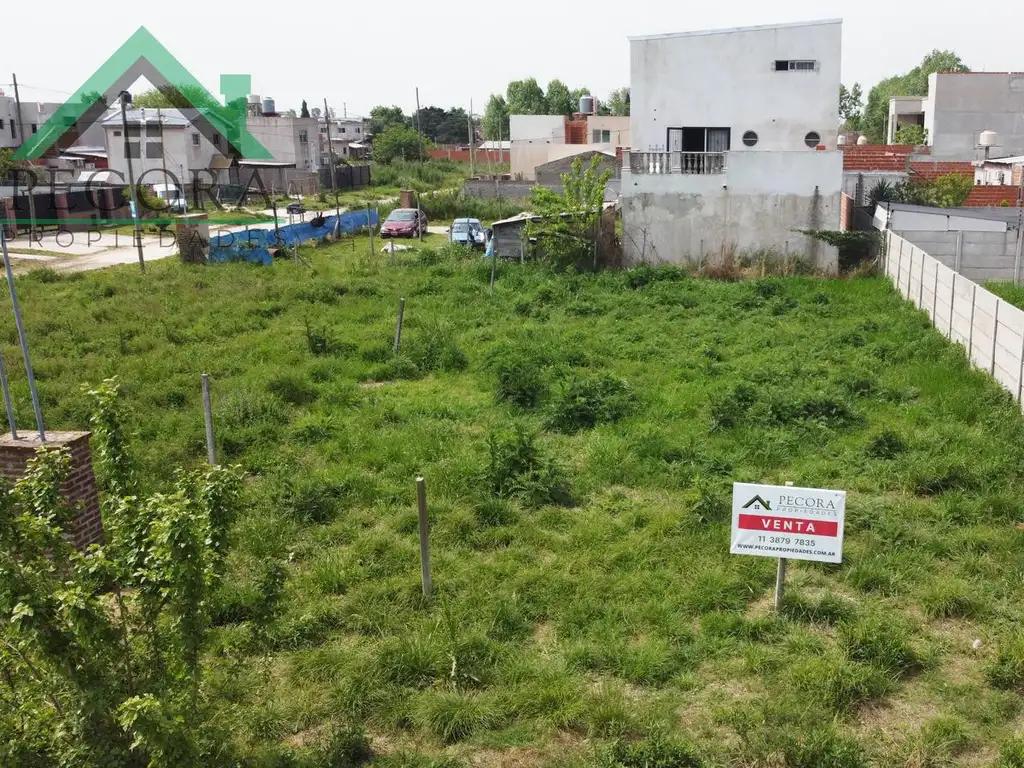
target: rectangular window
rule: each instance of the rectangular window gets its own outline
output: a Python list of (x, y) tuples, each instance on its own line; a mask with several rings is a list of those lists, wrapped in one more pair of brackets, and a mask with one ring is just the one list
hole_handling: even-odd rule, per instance
[(299, 144), (308, 144), (308, 132), (302, 129), (299, 133)]
[(592, 133), (592, 143), (611, 143), (611, 130), (594, 129)]
[(812, 72), (817, 70), (817, 61), (813, 60), (776, 60), (773, 67), (774, 71), (778, 72), (787, 71), (808, 71)]
[(38, 125), (34, 122), (31, 126), (32, 132), (33, 134), (37, 133), (38, 129)]
[(346, 134), (346, 129), (343, 125), (341, 128), (340, 126), (340, 133), (344, 134), (345, 132)]
[(140, 159), (140, 146), (139, 142), (129, 142), (128, 147), (128, 157), (131, 159)]
[(146, 135), (149, 137), (159, 137), (161, 134), (161, 127), (159, 123), (155, 122), (146, 122)]
[(2, 119), (0, 119), (0, 130), (3, 130), (4, 126), (4, 120)]
[(200, 146), (200, 133), (192, 133), (192, 145), (196, 147)]
[(213, 138), (213, 144), (216, 148), (220, 146), (220, 138), (221, 138), (219, 134), (215, 134)]
[(680, 128), (668, 128), (667, 133), (667, 147), (670, 152), (700, 153), (709, 152), (716, 153), (729, 151), (731, 147), (731, 129), (715, 127), (684, 127)]
[(122, 135), (121, 131), (119, 130), (114, 130), (113, 132), (113, 136), (116, 137), (121, 137)]
[(146, 157), (152, 159), (158, 159), (162, 158), (163, 150), (162, 142), (156, 141), (158, 142), (150, 142), (146, 143)]
[(127, 129), (127, 135), (132, 138), (140, 137), (141, 133), (139, 124), (135, 123), (136, 124), (128, 124)]
[(356, 127), (354, 132), (358, 134), (361, 133), (361, 129), (360, 127)]

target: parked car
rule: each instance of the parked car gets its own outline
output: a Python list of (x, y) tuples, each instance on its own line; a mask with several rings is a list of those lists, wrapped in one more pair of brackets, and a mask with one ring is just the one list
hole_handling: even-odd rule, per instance
[(380, 233), (381, 238), (394, 237), (418, 237), (421, 232), (426, 233), (428, 224), (426, 215), (420, 210), (409, 208), (399, 208), (391, 212), (381, 226)]
[(485, 237), (483, 225), (478, 219), (466, 218), (460, 218), (454, 220), (448, 230), (450, 242), (458, 244), (468, 245), (475, 249), (482, 249), (485, 245)]
[(293, 215), (298, 215), (303, 214), (307, 211), (303, 203), (299, 201), (295, 202), (289, 203), (286, 209), (288, 214)]
[(187, 213), (188, 207), (187, 200), (177, 185), (171, 184), (155, 184), (151, 186), (156, 196), (167, 205), (167, 207), (172, 213), (181, 214)]

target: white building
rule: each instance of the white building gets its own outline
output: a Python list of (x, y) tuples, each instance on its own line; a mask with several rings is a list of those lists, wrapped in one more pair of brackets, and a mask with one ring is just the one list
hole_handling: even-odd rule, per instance
[[(365, 140), (368, 134), (368, 126), (362, 118), (355, 117), (331, 118), (329, 126), (331, 143), (335, 156), (345, 158), (363, 156), (367, 147)], [(319, 124), (319, 131), (321, 152), (325, 154), (329, 152), (327, 145), (328, 131), (328, 125), (321, 117)]]
[[(17, 103), (13, 95), (8, 95), (0, 89), (0, 148), (17, 148), (22, 144), (23, 138), (20, 134), (18, 116)], [(57, 103), (29, 102), (22, 101), (21, 106), (21, 116), (26, 136), (34, 135), (42, 125), (54, 115), (61, 105)]]
[(900, 97), (890, 100), (887, 140), (891, 145), (898, 129), (905, 125), (918, 125), (924, 128), (931, 155), (935, 157), (963, 160), (973, 160), (982, 131), (995, 131), (1000, 139), (1000, 145), (993, 148), (993, 154), (1006, 156), (1024, 154), (1024, 73), (997, 73), (975, 72), (931, 74), (928, 80), (928, 95), (924, 97)]
[(801, 255), (824, 269), (835, 266), (836, 251), (794, 229), (838, 229), (843, 163), (837, 144), (842, 21), (812, 22), (631, 38), (631, 152), (623, 154), (623, 246), (633, 261), (685, 262), (767, 251)]
[[(176, 109), (161, 109), (158, 117), (157, 109), (131, 109), (125, 113), (128, 132), (128, 156), (131, 160), (135, 182), (145, 184), (174, 183), (188, 177), (188, 172), (193, 169), (191, 146), (187, 138), (190, 128), (188, 123)], [(124, 125), (120, 111), (115, 111), (102, 122), (105, 133), (105, 145), (109, 170), (120, 175), (126, 182), (129, 178), (125, 147)]]
[(510, 170), (513, 177), (531, 181), (535, 180), (535, 167), (563, 158), (589, 151), (598, 151), (615, 154), (617, 148), (630, 146), (630, 118), (623, 116), (578, 115), (570, 118), (562, 115), (510, 115)]

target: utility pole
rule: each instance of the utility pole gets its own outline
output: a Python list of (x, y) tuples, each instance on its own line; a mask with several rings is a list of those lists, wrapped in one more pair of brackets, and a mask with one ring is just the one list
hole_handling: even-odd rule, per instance
[[(420, 159), (421, 165), (423, 162), (423, 138), (421, 124), (420, 104), (418, 87), (416, 87), (416, 118)], [(417, 204), (417, 229), (420, 241), (422, 242), (423, 235), (422, 228), (422, 213), (420, 203), (419, 193), (415, 191)]]
[(340, 228), (340, 207), (338, 194), (335, 177), (336, 170), (333, 146), (331, 139), (330, 114), (326, 98), (324, 100), (324, 110), (330, 166), (329, 171), (332, 189), (335, 195), (336, 201), (336, 226)]
[[(162, 169), (164, 178), (163, 183), (166, 191), (168, 183), (168, 176), (166, 162), (166, 149), (164, 141), (164, 130), (162, 118), (162, 110), (158, 106), (157, 111), (160, 132), (161, 154)], [(183, 190), (175, 193), (183, 195)]]
[(473, 104), (471, 98), (468, 119), (468, 133), (470, 162), (470, 176), (472, 179), (475, 175), (474, 168), (474, 147), (473, 122)]
[[(20, 144), (24, 144), (26, 140), (24, 122), (22, 114), (19, 89), (16, 74), (12, 72), (12, 80), (15, 93), (15, 96)], [(34, 186), (35, 176), (34, 171), (29, 171), (33, 181), (28, 194), (30, 222), (29, 227), (29, 247), (31, 247), (36, 220), (34, 200)]]
[[(130, 190), (133, 209), (133, 221), (140, 269), (144, 274), (145, 266), (139, 219), (140, 214), (138, 203), (133, 170), (130, 154), (130, 146), (126, 113), (126, 105), (131, 102), (131, 94), (127, 91), (122, 91), (119, 97), (121, 110), (125, 157), (127, 162)], [(141, 129), (140, 130), (140, 157), (142, 144)]]

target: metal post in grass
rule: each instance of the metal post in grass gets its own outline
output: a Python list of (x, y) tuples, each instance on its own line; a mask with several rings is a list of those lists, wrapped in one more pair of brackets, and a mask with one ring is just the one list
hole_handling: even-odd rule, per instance
[(490, 289), (490, 297), (493, 298), (495, 278), (496, 264), (497, 255), (495, 249), (492, 249), (491, 260)]
[(28, 346), (26, 334), (18, 300), (4, 229), (0, 225), (0, 243), (6, 276), (10, 292), (17, 330), (23, 355), (40, 443), (46, 443), (46, 436), (41, 408)]
[(404, 298), (400, 298), (399, 301), (393, 350), (393, 351), (396, 356), (399, 352), (402, 327), (404, 312)]
[[(4, 400), (12, 438), (14, 440), (18, 440), (14, 413), (11, 400), (8, 380), (2, 354), (0, 354), (0, 384), (2, 388)], [(1024, 370), (1024, 365), (1021, 369)]]
[(201, 374), (201, 380), (202, 398), (203, 404), (205, 429), (208, 457), (208, 461), (211, 466), (216, 465), (213, 421), (209, 380), (209, 374)]
[[(779, 558), (778, 561), (774, 601), (774, 607), (777, 613), (781, 610), (784, 597), (785, 582), (787, 570), (787, 558)], [(793, 482), (787, 481), (784, 486), (790, 487), (793, 486)]]
[(432, 592), (432, 582), (429, 547), (427, 506), (425, 481), (423, 477), (417, 477), (416, 480), (420, 545), (422, 590), (425, 598), (430, 599)]

